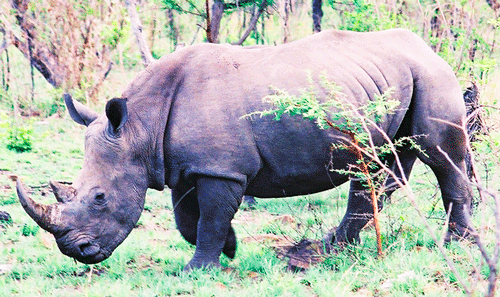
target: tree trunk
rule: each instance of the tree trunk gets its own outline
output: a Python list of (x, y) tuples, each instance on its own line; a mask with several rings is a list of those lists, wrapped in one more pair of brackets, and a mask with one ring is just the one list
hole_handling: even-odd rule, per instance
[[(64, 80), (63, 71), (57, 62), (57, 58), (53, 53), (42, 47), (32, 46), (32, 52), (30, 51), (30, 47), (27, 43), (22, 41), (13, 34), (8, 34), (12, 44), (18, 48), (29, 61), (32, 66), (36, 68), (51, 85), (57, 88), (63, 85)], [(28, 39), (34, 42), (34, 25), (24, 17), (28, 8), (29, 0), (13, 0), (11, 3), (12, 7), (16, 10), (16, 18), (19, 25), (26, 34)], [(13, 27), (9, 24), (4, 24), (7, 26)]]
[(486, 0), (486, 1), (491, 8), (496, 12), (496, 11), (500, 10), (500, 1), (498, 0)]
[(179, 33), (177, 27), (175, 26), (174, 15), (172, 9), (167, 9), (166, 12), (167, 21), (167, 25), (169, 29), (169, 33), (168, 34), (172, 42), (173, 46), (173, 50), (175, 50), (177, 47), (178, 41), (178, 37)]
[[(86, 94), (97, 94), (102, 81), (109, 72), (111, 66), (110, 57), (110, 49), (116, 48), (122, 33), (116, 32), (112, 39), (104, 39), (101, 35), (99, 30), (105, 27), (114, 26), (113, 22), (123, 23), (124, 19), (121, 11), (123, 7), (117, 3), (111, 6), (99, 0), (88, 0), (84, 8), (77, 6), (77, 0), (36, 0), (36, 6), (33, 0), (8, 0), (9, 7), (0, 4), (0, 15), (5, 14), (6, 16), (0, 23), (0, 30), (13, 45), (28, 59), (31, 66), (39, 71), (48, 82), (56, 88), (61, 88), (65, 91), (70, 91), (75, 88), (79, 88)], [(93, 11), (93, 14), (82, 14), (82, 11)], [(50, 10), (45, 9), (50, 6)]]
[(312, 7), (313, 28), (313, 32), (316, 33), (321, 31), (321, 20), (323, 16), (322, 5), (322, 0), (313, 0)]
[(206, 0), (205, 3), (205, 9), (206, 13), (205, 17), (206, 23), (206, 30), (205, 28), (206, 34), (206, 38), (209, 43), (213, 43), (211, 30), (210, 11), (209, 4), (209, 0)]
[(211, 42), (215, 43), (219, 43), (219, 38), (218, 40), (219, 34), (220, 24), (224, 11), (224, 4), (223, 0), (215, 0), (212, 6), (212, 16), (210, 24), (211, 30)]
[(242, 37), (234, 44), (238, 45), (241, 45), (255, 28), (257, 24), (258, 20), (260, 16), (264, 11), (267, 6), (267, 0), (262, 0), (262, 1), (257, 11), (253, 16), (247, 29), (244, 33)]
[[(0, 28), (0, 33), (4, 34), (3, 35), (3, 41), (1, 46), (0, 47), (0, 57), (2, 73), (2, 87), (3, 87), (5, 91), (9, 91), (10, 75), (10, 61), (9, 57), (8, 46), (10, 45), (10, 41), (7, 39), (7, 35), (6, 31)], [(5, 67), (4, 65), (3, 54), (5, 51)]]
[[(30, 63), (34, 66), (51, 85), (57, 88), (63, 85), (64, 81), (64, 77), (61, 75), (63, 72), (61, 68), (57, 62), (57, 58), (49, 52), (42, 48), (36, 48), (32, 54)], [(28, 60), (30, 60), (30, 55), (28, 45), (16, 37), (11, 35), (12, 40), (11, 41), (14, 46), (19, 49)]]
[(152, 56), (143, 33), (143, 28), (137, 12), (136, 4), (135, 0), (125, 0), (126, 5), (127, 9), (131, 22), (131, 26), (135, 36), (141, 55), (143, 62), (146, 67), (155, 60)]
[(35, 85), (34, 76), (33, 54), (33, 41), (31, 37), (29, 36), (27, 36), (28, 48), (30, 64), (30, 68), (31, 86), (31, 101), (34, 102)]
[(283, 27), (284, 25), (284, 34), (283, 43), (287, 43), (290, 34), (289, 25), (288, 21), (289, 21), (290, 12), (292, 12), (292, 7), (291, 0), (285, 0), (284, 3), (284, 16), (283, 18), (284, 22)]

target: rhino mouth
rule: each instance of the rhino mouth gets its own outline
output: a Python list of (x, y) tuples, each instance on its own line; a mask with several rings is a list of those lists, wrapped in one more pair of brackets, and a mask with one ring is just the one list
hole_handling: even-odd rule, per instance
[(87, 264), (93, 264), (98, 263), (108, 258), (112, 254), (107, 249), (103, 248), (98, 244), (88, 239), (82, 239), (77, 241), (73, 243), (67, 243), (67, 241), (60, 239), (56, 239), (59, 248), (62, 253), (82, 263)]

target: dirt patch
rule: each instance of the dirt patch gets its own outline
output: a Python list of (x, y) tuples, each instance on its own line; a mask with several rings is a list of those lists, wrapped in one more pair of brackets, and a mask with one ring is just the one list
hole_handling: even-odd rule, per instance
[(233, 224), (252, 225), (260, 225), (264, 222), (266, 222), (276, 217), (267, 212), (263, 211), (244, 211), (242, 212), (238, 212), (236, 216), (232, 221)]
[(326, 244), (324, 240), (316, 240), (304, 239), (297, 243), (296, 243), (291, 246), (284, 246), (277, 248), (278, 257), (283, 258), (288, 258), (288, 265), (287, 269), (291, 271), (303, 271), (309, 269), (311, 265), (314, 265), (323, 262), (326, 258), (331, 252), (331, 248), (330, 245)]
[[(8, 180), (15, 182), (17, 181), (17, 175), (13, 174), (11, 171), (5, 170), (1, 170), (0, 168), (0, 175), (2, 176), (6, 176)], [(10, 184), (8, 183), (0, 183), (0, 191), (10, 191), (12, 188)]]
[(85, 276), (89, 277), (92, 275), (100, 276), (101, 275), (107, 272), (106, 268), (103, 267), (99, 268), (95, 268), (94, 266), (91, 266), (79, 272), (75, 272), (74, 275), (75, 276), (80, 277)]
[(244, 243), (250, 243), (254, 242), (259, 243), (263, 243), (270, 244), (274, 247), (278, 248), (279, 247), (288, 247), (292, 246), (295, 242), (291, 237), (272, 234), (256, 234), (258, 235), (254, 235), (246, 237), (241, 240)]
[[(288, 236), (283, 235), (267, 234), (257, 234), (248, 236), (241, 239), (242, 243), (256, 243), (263, 244), (275, 250), (279, 258), (288, 259), (288, 269), (291, 271), (301, 271), (309, 269), (312, 265), (323, 262), (331, 251), (330, 245), (323, 244), (333, 238), (333, 233), (329, 233), (323, 240), (304, 239), (299, 242)], [(265, 212), (244, 212), (232, 221), (235, 224), (252, 224), (263, 225), (272, 222), (277, 222), (282, 225), (289, 225), (293, 227), (297, 227), (297, 220), (292, 216), (287, 214), (278, 216)]]

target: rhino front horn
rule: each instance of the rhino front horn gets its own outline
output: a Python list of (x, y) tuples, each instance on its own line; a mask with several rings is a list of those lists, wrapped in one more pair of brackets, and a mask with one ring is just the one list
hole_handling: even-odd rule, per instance
[(40, 227), (49, 232), (55, 234), (61, 230), (60, 225), (60, 212), (58, 204), (44, 205), (38, 203), (32, 200), (28, 195), (24, 187), (18, 178), (16, 186), (17, 194), (21, 204), (26, 212)]

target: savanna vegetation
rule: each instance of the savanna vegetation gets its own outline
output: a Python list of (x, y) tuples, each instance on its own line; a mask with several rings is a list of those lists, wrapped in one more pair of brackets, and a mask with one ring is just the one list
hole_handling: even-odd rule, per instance
[[(0, 296), (169, 296), (173, 295), (226, 296), (411, 296), (418, 295), (441, 296), (494, 296), (497, 289), (500, 249), (500, 133), (499, 128), (500, 66), (500, 4), (498, 0), (449, 1), (381, 0), (206, 0), (126, 0), (7, 0), (0, 4)], [(473, 218), (479, 241), (454, 241), (444, 244), (447, 216), (442, 207), (438, 186), (430, 169), (421, 164), (416, 165), (406, 189), (397, 191), (379, 215), (381, 253), (377, 248), (377, 237), (372, 224), (364, 227), (361, 244), (311, 258), (314, 264), (291, 262), (283, 256), (288, 248), (304, 239), (321, 240), (342, 218), (347, 202), (347, 187), (343, 186), (333, 190), (305, 197), (260, 200), (253, 206), (243, 205), (233, 223), (240, 240), (235, 260), (222, 257), (223, 269), (198, 270), (187, 273), (182, 271), (195, 249), (182, 239), (175, 226), (169, 192), (149, 191), (144, 211), (136, 228), (110, 258), (99, 264), (89, 265), (78, 263), (60, 253), (51, 235), (39, 228), (21, 208), (15, 192), (15, 180), (20, 177), (31, 189), (34, 198), (45, 203), (53, 202), (48, 180), (73, 181), (83, 161), (84, 128), (74, 123), (65, 112), (62, 94), (68, 92), (76, 98), (101, 112), (107, 99), (118, 96), (129, 81), (150, 62), (179, 48), (202, 42), (231, 43), (245, 45), (274, 45), (289, 42), (322, 30), (335, 29), (362, 31), (382, 30), (397, 27), (406, 28), (418, 34), (452, 66), (468, 98), (472, 98), (471, 114), (476, 128), (471, 148), (475, 175), (470, 179), (474, 189)]]

